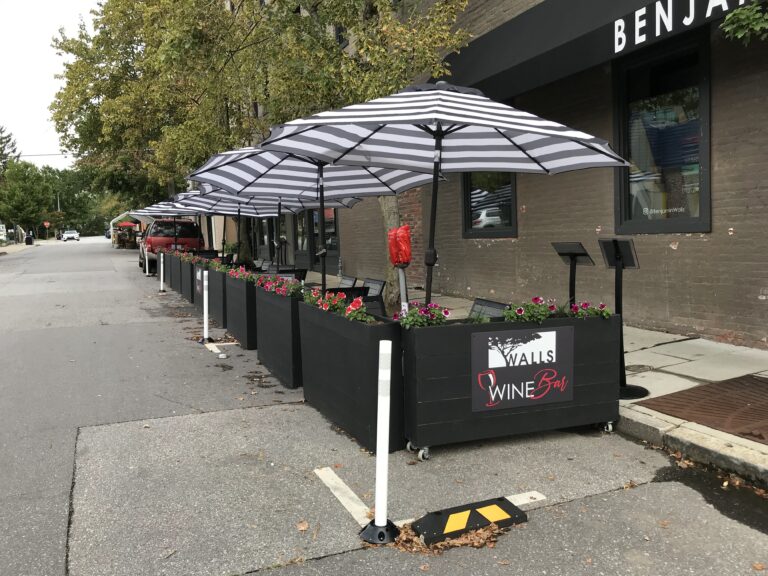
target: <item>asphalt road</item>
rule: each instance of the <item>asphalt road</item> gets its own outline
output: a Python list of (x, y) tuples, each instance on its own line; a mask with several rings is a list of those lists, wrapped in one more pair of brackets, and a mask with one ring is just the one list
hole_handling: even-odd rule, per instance
[(201, 325), (195, 313), (175, 294), (157, 295), (158, 281), (143, 276), (136, 265), (136, 252), (113, 250), (105, 239), (94, 238), (75, 243), (53, 243), (0, 257), (0, 576), (243, 574), (264, 571), (292, 574), (378, 574), (382, 573), (599, 575), (758, 574), (768, 563), (768, 501), (748, 489), (723, 488), (721, 477), (704, 470), (678, 467), (667, 455), (621, 437), (583, 429), (433, 449), (433, 460), (419, 464), (406, 452), (392, 455), (390, 469), (390, 511), (393, 520), (417, 516), (428, 510), (519, 492), (537, 490), (548, 498), (529, 509), (529, 523), (502, 536), (494, 549), (455, 549), (438, 556), (413, 555), (391, 549), (364, 549), (357, 537), (357, 524), (312, 471), (326, 465), (369, 507), (373, 502), (373, 458), (301, 402), (301, 392), (284, 390), (258, 364), (256, 354), (229, 347), (230, 357), (221, 361), (194, 341)]

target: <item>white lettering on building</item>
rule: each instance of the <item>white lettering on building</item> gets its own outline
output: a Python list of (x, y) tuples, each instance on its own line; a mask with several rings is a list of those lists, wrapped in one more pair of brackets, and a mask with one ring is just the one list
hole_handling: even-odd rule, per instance
[[(632, 38), (627, 36), (627, 20), (634, 25), (634, 46), (639, 46), (647, 41), (647, 28), (649, 20), (655, 24), (655, 37), (673, 33), (676, 24), (689, 27), (697, 20), (696, 0), (689, 0), (687, 13), (677, 14), (677, 18), (683, 18), (676, 21), (673, 12), (673, 0), (658, 0), (653, 3), (638, 9), (630, 16), (614, 20), (614, 53), (618, 54), (626, 49)], [(699, 20), (720, 17), (729, 11), (736, 4), (735, 0), (729, 5), (728, 0), (707, 0), (707, 6), (705, 14), (699, 16)], [(744, 5), (747, 0), (738, 0), (738, 6)], [(698, 0), (703, 5), (704, 0)]]
[(646, 7), (643, 7), (635, 12), (635, 44), (638, 45), (646, 41), (646, 35), (643, 33), (646, 23), (645, 17), (646, 13)]
[(659, 37), (661, 34), (661, 26), (662, 21), (667, 32), (672, 32), (672, 26), (673, 17), (672, 8), (672, 0), (667, 0), (666, 9), (663, 6), (663, 1), (656, 1), (655, 37)]

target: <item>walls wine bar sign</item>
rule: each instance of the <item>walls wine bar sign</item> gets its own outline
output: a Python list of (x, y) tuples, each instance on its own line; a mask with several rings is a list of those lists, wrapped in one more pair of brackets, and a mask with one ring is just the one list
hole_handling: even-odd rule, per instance
[(472, 410), (476, 412), (569, 401), (573, 400), (574, 345), (573, 326), (546, 329), (528, 329), (474, 333), (471, 340)]

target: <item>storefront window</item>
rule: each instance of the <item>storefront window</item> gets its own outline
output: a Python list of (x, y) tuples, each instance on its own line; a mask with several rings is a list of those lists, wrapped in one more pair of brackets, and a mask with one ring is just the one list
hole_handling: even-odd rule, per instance
[(632, 62), (620, 67), (619, 74), (623, 83), (619, 92), (621, 112), (621, 147), (623, 155), (630, 163), (629, 170), (622, 170), (619, 192), (617, 232), (622, 233), (651, 233), (709, 231), (708, 148), (708, 89), (705, 72), (706, 60), (704, 47), (698, 44), (671, 51), (665, 51), (664, 56)]
[(517, 235), (516, 205), (516, 192), (514, 175), (504, 172), (477, 172), (465, 174), (463, 182), (464, 208), (464, 227), (463, 234), (464, 238), (481, 237), (513, 237)]
[(324, 242), (319, 242), (319, 213), (316, 209), (311, 211), (314, 225), (314, 234), (315, 246), (318, 251), (324, 248), (329, 251), (338, 251), (339, 247), (338, 237), (336, 225), (336, 209), (325, 208), (324, 212), (325, 216), (325, 237)]

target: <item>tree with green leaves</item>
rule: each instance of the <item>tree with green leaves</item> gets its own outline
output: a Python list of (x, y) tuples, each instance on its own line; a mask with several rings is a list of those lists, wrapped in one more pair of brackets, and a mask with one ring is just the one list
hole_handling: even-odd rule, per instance
[(0, 178), (2, 178), (3, 173), (9, 160), (19, 160), (19, 154), (15, 140), (10, 132), (7, 132), (4, 126), (0, 125)]
[(740, 41), (746, 46), (750, 44), (752, 40), (768, 40), (768, 11), (765, 4), (758, 1), (756, 1), (729, 12), (721, 26), (727, 38)]
[(10, 160), (5, 171), (3, 181), (0, 185), (0, 218), (7, 224), (22, 226), (26, 230), (34, 230), (37, 237), (50, 205), (53, 196), (50, 182), (34, 164), (22, 161)]
[[(215, 152), (257, 143), (268, 135), (269, 126), (299, 117), (392, 93), (417, 80), (448, 75), (444, 56), (466, 44), (469, 34), (455, 28), (457, 15), (466, 7), (467, 0), (413, 0), (394, 3), (390, 0), (329, 0), (308, 5), (282, 0), (231, 0), (227, 2), (156, 0), (104, 0), (94, 12), (93, 34), (82, 24), (75, 35), (60, 33), (53, 46), (66, 58), (62, 77), (64, 84), (50, 107), (63, 147), (78, 157), (77, 164), (95, 169), (100, 186), (132, 201), (133, 205), (147, 205), (163, 198), (183, 184), (184, 176)], [(387, 197), (381, 201), (386, 227), (398, 225), (396, 200)]]

